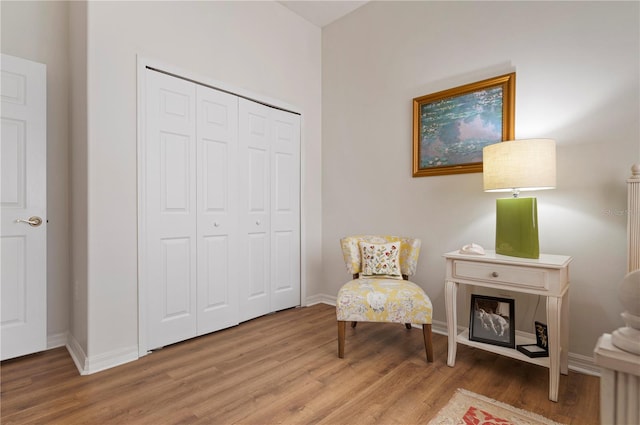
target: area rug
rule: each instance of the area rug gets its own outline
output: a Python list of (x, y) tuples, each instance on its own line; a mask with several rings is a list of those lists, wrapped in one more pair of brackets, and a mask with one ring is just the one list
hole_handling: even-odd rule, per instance
[(443, 409), (440, 410), (436, 417), (429, 422), (429, 425), (561, 425), (557, 423), (541, 416), (486, 397), (463, 389), (457, 389), (454, 395)]

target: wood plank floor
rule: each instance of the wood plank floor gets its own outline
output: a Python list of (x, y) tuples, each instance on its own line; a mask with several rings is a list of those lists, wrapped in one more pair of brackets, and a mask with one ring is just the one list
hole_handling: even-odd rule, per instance
[(434, 334), (434, 363), (426, 364), (421, 332), (417, 329), (406, 330), (403, 325), (360, 323), (355, 330), (348, 326), (344, 360), (337, 358), (337, 332), (334, 307), (319, 304), (310, 307), (287, 310), (250, 321), (229, 329), (180, 343), (152, 353), (136, 361), (88, 376), (80, 376), (65, 347), (1, 363), (1, 424), (10, 424), (387, 424), (424, 424), (444, 406), (457, 388), (463, 388), (567, 424), (597, 424), (599, 415), (599, 378), (573, 372), (561, 378), (558, 404), (548, 400), (548, 369), (463, 346), (459, 346), (456, 367), (446, 366), (447, 337)]

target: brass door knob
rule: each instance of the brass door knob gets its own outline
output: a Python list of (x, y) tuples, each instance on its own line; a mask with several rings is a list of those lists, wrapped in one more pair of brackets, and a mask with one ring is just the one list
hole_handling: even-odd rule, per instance
[(32, 216), (28, 218), (30, 219), (18, 219), (17, 218), (16, 223), (20, 223), (20, 222), (28, 224), (33, 227), (37, 227), (41, 225), (43, 220), (39, 217), (35, 216)]

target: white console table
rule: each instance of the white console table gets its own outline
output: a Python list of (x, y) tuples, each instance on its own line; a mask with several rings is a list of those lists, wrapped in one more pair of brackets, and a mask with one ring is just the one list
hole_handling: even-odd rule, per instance
[[(453, 367), (455, 363), (457, 343), (464, 344), (502, 355), (549, 368), (549, 399), (557, 403), (558, 398), (559, 374), (568, 374), (568, 304), (569, 282), (569, 264), (573, 258), (566, 256), (541, 254), (539, 259), (529, 259), (499, 255), (492, 251), (486, 251), (485, 255), (460, 254), (458, 250), (444, 254), (446, 261), (445, 299), (448, 334), (448, 366)], [(469, 340), (468, 327), (459, 332), (457, 321), (457, 297), (458, 287), (462, 284), (546, 296), (547, 325), (549, 357), (531, 358), (514, 349)], [(516, 344), (535, 344), (535, 335), (516, 332)]]

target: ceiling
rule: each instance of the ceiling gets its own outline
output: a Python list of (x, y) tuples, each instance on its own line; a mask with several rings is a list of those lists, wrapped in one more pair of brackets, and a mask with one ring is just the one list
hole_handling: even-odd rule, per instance
[(286, 7), (310, 22), (321, 28), (333, 22), (367, 3), (369, 1), (340, 1), (327, 0), (323, 1), (279, 1), (282, 5)]

